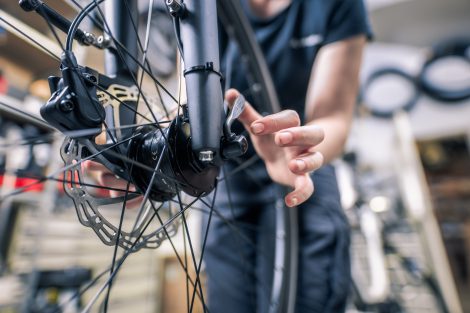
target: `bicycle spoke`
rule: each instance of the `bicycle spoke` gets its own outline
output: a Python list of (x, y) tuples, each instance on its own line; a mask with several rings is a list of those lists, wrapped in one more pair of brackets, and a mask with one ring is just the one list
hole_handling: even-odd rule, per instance
[(53, 58), (60, 62), (60, 57), (55, 54), (49, 49), (29, 35), (24, 32), (14, 25), (12, 24), (1, 16), (0, 17), (0, 21), (1, 21), (6, 24), (24, 37), (38, 46), (51, 56)]
[[(158, 121), (147, 99), (143, 93), (139, 85), (138, 84), (134, 74), (130, 70), (130, 66), (125, 60), (119, 48), (117, 51), (121, 60), (129, 72), (132, 79), (139, 91), (139, 96), (141, 95), (147, 108), (152, 115), (155, 121)], [(113, 35), (110, 30), (109, 26), (106, 22), (105, 16), (99, 6), (96, 0), (93, 0), (96, 6), (96, 9), (103, 19), (105, 28), (109, 33), (113, 41), (117, 46), (119, 42)], [(156, 124), (157, 127), (168, 144), (168, 141), (165, 134), (160, 126), (161, 125)], [(111, 139), (114, 142), (113, 136), (111, 132), (108, 132)], [(129, 54), (130, 57), (138, 63), (134, 57)], [(108, 128), (106, 124), (107, 123), (103, 123), (106, 129)], [(141, 67), (143, 71), (146, 68)], [(123, 49), (126, 50), (128, 49)], [(171, 150), (170, 153), (171, 155)]]
[[(187, 237), (186, 230), (187, 229), (183, 228), (181, 234), (182, 232), (182, 236), (184, 248), (184, 268), (186, 271), (186, 302), (187, 312), (190, 312), (190, 303), (189, 292), (190, 294), (188, 279), (189, 281), (190, 276), (188, 270), (188, 260), (187, 241)], [(195, 284), (194, 283), (193, 287), (196, 291), (197, 289), (197, 285)]]
[[(149, 103), (142, 91), (140, 87), (134, 74), (130, 70), (130, 65), (126, 62), (124, 57), (122, 53), (121, 49), (115, 49), (124, 65), (130, 73), (131, 78), (133, 82), (139, 90), (139, 95), (141, 95), (147, 108), (153, 117), (155, 122), (159, 121), (158, 120), (155, 115), (154, 115)], [(140, 68), (145, 71), (145, 66), (142, 66), (140, 62), (133, 56), (125, 49), (113, 35), (108, 24), (107, 23), (104, 14), (98, 5), (97, 0), (93, 0), (97, 6), (96, 5), (96, 9), (103, 19), (105, 28), (106, 28), (115, 44), (120, 46), (120, 48), (124, 48), (122, 50), (127, 51), (128, 55), (142, 67)], [(167, 95), (170, 95), (169, 91)], [(175, 101), (177, 100), (173, 98)]]
[[(126, 192), (126, 190), (113, 187), (98, 185), (80, 181), (76, 180), (60, 178), (52, 177), (47, 177), (43, 175), (39, 175), (35, 173), (22, 172), (18, 173), (15, 171), (10, 171), (6, 170), (0, 172), (0, 173), (18, 177), (39, 180), (43, 179), (46, 180), (50, 180), (62, 183), (71, 184), (79, 184), (83, 186), (110, 191), (122, 192)], [(133, 191), (129, 191), (130, 195), (140, 194), (139, 192)]]
[[(61, 307), (63, 307), (70, 303), (76, 299), (82, 297), (86, 291), (87, 291), (97, 283), (104, 275), (110, 271), (111, 267), (109, 267), (96, 276), (95, 278), (88, 283), (82, 288), (73, 295), (67, 300), (61, 304)], [(132, 253), (132, 249), (128, 249), (119, 259), (117, 263), (118, 265), (122, 263), (127, 256), (131, 253)], [(178, 217), (180, 213), (177, 213), (177, 217), (176, 215), (172, 220), (166, 222), (161, 228), (156, 230), (155, 232), (159, 232), (162, 228), (166, 227), (170, 224)], [(185, 211), (195, 202), (198, 200), (196, 199), (195, 201), (190, 204), (189, 204), (185, 207)], [(145, 241), (149, 240), (150, 236), (143, 240)], [(135, 241), (133, 245), (134, 247), (136, 242)], [(151, 220), (147, 223), (150, 224)], [(163, 204), (159, 207), (160, 208), (161, 208)], [(113, 278), (110, 277), (108, 280)]]
[[(237, 229), (239, 228), (239, 221), (236, 220), (235, 210), (234, 205), (232, 199), (231, 192), (230, 179), (226, 179), (225, 182), (225, 186), (227, 190), (227, 195), (229, 204), (229, 208), (232, 215), (232, 219), (233, 221), (232, 225)], [(241, 251), (243, 246), (238, 236), (235, 236), (236, 243), (235, 243), (238, 247), (237, 251), (241, 261), (240, 262), (242, 263), (242, 267), (246, 268), (250, 268), (247, 264), (247, 258), (240, 252), (238, 251)], [(225, 167), (222, 168), (224, 177), (225, 179), (227, 176), (227, 172)], [(247, 276), (250, 274), (246, 271), (243, 275)], [(256, 245), (254, 244), (251, 246), (255, 249), (256, 249)], [(257, 300), (252, 298), (252, 299), (253, 303)], [(256, 295), (252, 295), (253, 298)]]
[[(96, 25), (101, 32), (102, 30), (103, 32), (104, 28), (101, 22), (99, 21), (93, 16), (89, 14), (88, 13), (87, 18), (91, 20), (90, 21), (94, 23), (95, 27)], [(76, 1), (78, 0), (68, 0), (70, 1), (81, 11), (85, 10), (83, 9), (85, 8)]]
[(135, 240), (131, 247), (126, 252), (117, 265), (115, 270), (110, 276), (107, 280), (84, 309), (85, 310), (82, 310), (83, 313), (87, 313), (98, 299), (99, 296), (108, 288), (109, 284), (111, 284), (116, 275), (123, 264), (132, 251), (132, 250), (138, 242), (147, 228), (150, 224), (155, 216), (155, 214), (153, 214), (145, 226), (141, 233)]
[(152, 79), (154, 83), (158, 85), (158, 87), (162, 89), (165, 93), (168, 96), (176, 103), (178, 103), (176, 98), (172, 95), (170, 91), (166, 88), (161, 83), (141, 62), (134, 56), (118, 41), (114, 41), (125, 54), (131, 58), (133, 62), (137, 63), (144, 72)]
[[(147, 57), (147, 53), (149, 38), (150, 25), (152, 14), (152, 12), (153, 0), (149, 0), (149, 10), (147, 18), (146, 32), (145, 39), (145, 45), (142, 50), (143, 50), (142, 63), (146, 64)], [(145, 72), (141, 70), (141, 73), (139, 81), (139, 90), (141, 90)], [(135, 29), (136, 28), (134, 22), (133, 18), (129, 12), (129, 8), (128, 10), (128, 14), (134, 28)], [(135, 30), (135, 34), (140, 47), (141, 46), (140, 39), (137, 30)], [(139, 93), (137, 102), (140, 102), (139, 101), (141, 94)], [(127, 1), (124, 1), (125, 5), (128, 6)], [(157, 121), (155, 117), (153, 118)], [(166, 112), (166, 107), (165, 110)]]
[[(137, 27), (133, 17), (131, 14), (128, 14), (128, 17), (130, 21), (137, 39), (138, 46), (143, 54), (143, 58), (142, 64), (146, 64), (149, 72), (153, 75), (151, 67), (149, 62), (147, 58), (147, 52), (150, 32), (150, 28), (152, 16), (153, 6), (154, 0), (149, 0), (149, 10), (147, 20), (145, 39), (145, 45), (143, 46), (139, 36)], [(169, 112), (164, 103), (161, 93), (159, 84), (155, 84), (156, 90), (160, 100), (160, 103), (166, 114), (167, 119), (169, 116)], [(140, 88), (142, 83), (145, 71), (142, 71), (141, 75)], [(127, 1), (123, 1), (128, 10), (128, 13), (130, 12)]]
[[(191, 256), (194, 268), (196, 269), (198, 268), (195, 254), (192, 242), (190, 237), (188, 233), (187, 237), (191, 254)], [(195, 286), (199, 286), (199, 290), (201, 294), (201, 300), (205, 305), (204, 297), (201, 284), (199, 280), (199, 284), (196, 282), (198, 282), (198, 278), (196, 278)], [(184, 214), (182, 216), (183, 226), (187, 233), (189, 232), (188, 226)], [(180, 203), (180, 210), (182, 210), (183, 209), (180, 192), (177, 187), (177, 194), (178, 200)], [(191, 313), (192, 306), (190, 306), (190, 311)]]
[[(101, 27), (103, 32), (111, 37), (115, 45), (119, 48), (117, 52), (123, 52), (127, 56), (141, 68), (149, 77), (153, 81), (157, 88), (157, 92), (160, 99), (162, 99), (160, 89), (164, 91), (166, 95), (170, 97), (175, 103), (179, 103), (167, 89), (154, 75), (147, 60), (146, 61), (148, 68), (142, 63), (131, 53), (128, 50), (121, 42), (114, 37), (105, 23), (104, 25), (93, 17), (88, 14), (87, 17), (91, 19), (93, 22)], [(95, 4), (100, 15), (103, 19), (105, 21), (104, 15), (98, 4), (104, 1), (97, 2), (96, 0), (93, 0), (94, 5)], [(143, 51), (139, 36), (136, 36), (139, 47)], [(80, 6), (75, 0), (71, 0), (83, 11), (84, 7)], [(135, 21), (130, 20), (134, 23), (134, 29), (136, 29), (135, 25)], [(121, 53), (120, 58), (124, 57)], [(125, 3), (126, 7), (129, 4)]]
[[(241, 230), (239, 221), (235, 223), (227, 218), (215, 207), (211, 209), (216, 216), (213, 218), (218, 218), (222, 220), (224, 224), (226, 224), (234, 234), (246, 244), (254, 249), (258, 248), (257, 244), (250, 238), (245, 234)], [(265, 297), (269, 297), (269, 291), (270, 293), (269, 287), (256, 276), (252, 273), (246, 271), (246, 275), (251, 274), (256, 283), (258, 283), (263, 286), (266, 293)], [(269, 260), (272, 256), (268, 255), (261, 249), (259, 252), (261, 256)], [(239, 251), (235, 251), (239, 254), (240, 262), (246, 262), (246, 256), (241, 255)], [(197, 207), (193, 207), (193, 209), (197, 210), (206, 214), (210, 214), (211, 213)], [(208, 208), (211, 205), (201, 198), (201, 200)], [(247, 269), (251, 269), (251, 267), (246, 267)]]
[[(155, 171), (155, 170), (148, 166), (142, 163), (129, 158), (128, 157), (118, 153), (116, 153), (112, 151), (108, 151), (107, 153), (112, 156), (125, 162), (136, 166), (150, 173), (155, 173)], [(160, 173), (156, 173), (159, 177), (166, 179), (175, 183), (180, 183), (181, 186), (186, 186), (186, 184), (184, 184), (178, 181), (173, 177), (171, 177), (163, 173), (159, 172)]]
[[(117, 253), (119, 245), (119, 241), (121, 234), (122, 226), (124, 218), (124, 213), (126, 208), (128, 193), (129, 193), (130, 181), (127, 182), (125, 197), (122, 206), (119, 223), (117, 235), (116, 243), (114, 247), (113, 255), (110, 272), (110, 275), (113, 275), (116, 261)], [(107, 292), (104, 303), (104, 313), (107, 313), (109, 299), (112, 286), (111, 282), (108, 287)], [(130, 170), (132, 171), (132, 166)]]
[[(196, 287), (196, 283), (194, 282), (190, 276), (189, 271), (187, 266), (186, 239), (184, 232), (185, 234), (185, 229), (182, 230), (184, 245), (184, 264), (182, 258), (177, 250), (175, 245), (171, 237), (168, 233), (165, 226), (164, 228), (163, 228), (163, 229), (165, 233), (179, 263), (186, 275), (187, 291), (187, 295), (188, 313), (189, 311), (189, 294), (188, 283), (191, 283), (192, 286), (196, 291), (198, 298), (201, 299), (200, 296), (201, 297), (199, 292)], [(153, 209), (159, 221), (160, 225), (164, 226), (164, 223), (159, 214), (153, 203), (154, 202), (150, 202)]]
[(244, 162), (238, 161), (237, 162), (239, 165), (234, 169), (226, 175), (224, 173), (224, 177), (218, 179), (219, 182), (223, 181), (228, 177), (232, 176), (237, 173), (241, 171), (246, 171), (246, 170), (248, 167), (253, 165), (256, 161), (260, 160), (259, 156), (258, 155), (254, 155)]
[(248, 169), (248, 167), (252, 165), (257, 161), (259, 160), (259, 155), (255, 155), (248, 160), (244, 162), (239, 159), (234, 159), (234, 161), (238, 163), (238, 167), (233, 170), (229, 173), (229, 176), (218, 179), (218, 181), (222, 181), (227, 179), (227, 177), (229, 177), (241, 171), (245, 174), (247, 178), (251, 179), (251, 181), (255, 183), (258, 187), (263, 187), (264, 185), (260, 180), (260, 179), (254, 176)]
[[(201, 250), (201, 254), (199, 262), (195, 270), (196, 270), (196, 284), (198, 283), (202, 290), (202, 288), (200, 278), (200, 273), (205, 249), (208, 236), (209, 229), (212, 217), (213, 210), (217, 193), (217, 186), (214, 191), (211, 207), (210, 205), (209, 209), (210, 211), (208, 220), (205, 232)], [(195, 289), (194, 288), (191, 300), (190, 312), (192, 312), (195, 296)], [(203, 305), (204, 311), (206, 311), (205, 307), (205, 303), (203, 301)]]
[[(25, 145), (25, 146), (30, 145), (50, 144), (53, 140), (64, 137), (79, 138), (88, 136), (97, 133), (97, 131), (101, 132), (105, 132), (106, 130), (95, 128), (97, 129), (87, 129), (71, 131), (61, 132), (48, 133), (40, 136), (30, 137), (24, 137), (23, 140), (12, 142), (6, 142), (0, 143), (0, 148), (6, 148)], [(109, 127), (110, 131), (116, 130), (135, 129), (139, 127), (146, 126), (151, 126), (156, 124), (152, 122), (153, 123), (135, 124), (129, 124), (124, 126), (114, 127)], [(173, 121), (159, 121), (159, 124), (169, 124)]]
[[(117, 61), (119, 69), (130, 74), (103, 75), (102, 86), (89, 84), (81, 72), (88, 64), (91, 68), (96, 60), (80, 59), (80, 64), (71, 70), (78, 74), (79, 83), (97, 90), (97, 95), (80, 96), (94, 102), (98, 96), (101, 105), (105, 106), (108, 115), (111, 109), (119, 109), (122, 117), (113, 126), (109, 115), (99, 128), (76, 130), (65, 132), (66, 140), (61, 150), (61, 155), (65, 160), (66, 166), (36, 175), (33, 170), (4, 171), (6, 175), (14, 173), (22, 177), (38, 180), (33, 184), (9, 191), (0, 200), (9, 198), (47, 180), (62, 182), (67, 195), (72, 197), (81, 222), (92, 228), (105, 243), (114, 246), (112, 256), (108, 255), (110, 266), (68, 299), (69, 303), (80, 298), (86, 291), (89, 302), (83, 307), (83, 312), (98, 310), (102, 312), (112, 311), (120, 286), (116, 280), (125, 276), (121, 270), (131, 254), (142, 248), (158, 248), (165, 240), (173, 252), (176, 262), (183, 271), (185, 280), (181, 277), (181, 293), (186, 284), (186, 308), (188, 312), (199, 310), (199, 301), (204, 312), (209, 312), (204, 288), (203, 261), (210, 253), (210, 230), (215, 223), (222, 222), (232, 232), (235, 239), (231, 244), (260, 248), (259, 243), (252, 238), (252, 234), (264, 232), (265, 228), (240, 221), (231, 195), (230, 176), (242, 173), (249, 179), (257, 180), (250, 171), (250, 166), (258, 161), (256, 157), (238, 162), (230, 171), (223, 170), (223, 176), (215, 179), (215, 188), (210, 196), (198, 194), (197, 190), (206, 190), (204, 186), (197, 186), (193, 179), (195, 174), (211, 178), (213, 168), (195, 167), (193, 176), (186, 175), (185, 168), (177, 168), (181, 163), (174, 163), (177, 154), (185, 152), (174, 139), (174, 129), (179, 130), (179, 119), (172, 121), (173, 115), (183, 116), (185, 98), (180, 68), (183, 62), (181, 53), (176, 55), (176, 76), (170, 77), (178, 81), (178, 85), (168, 83), (153, 62), (151, 29), (160, 15), (159, 7), (154, 7), (154, 0), (148, 0), (148, 11), (138, 17), (131, 2), (119, 2), (121, 13), (118, 22), (125, 22), (126, 30), (136, 42), (129, 45), (120, 35), (117, 28), (107, 19), (102, 5), (105, 0), (89, 0), (84, 2), (69, 0), (82, 11), (78, 18), (74, 19), (73, 29), (87, 30), (91, 20), (102, 36), (96, 39), (109, 39), (111, 44), (104, 40), (102, 46), (89, 46), (90, 50), (103, 54), (109, 48)], [(0, 142), (0, 148), (29, 146), (31, 151), (40, 145), (54, 143), (63, 134), (53, 133), (26, 133), (19, 142)], [(113, 173), (129, 181), (102, 186), (91, 179), (82, 163), (88, 161), (98, 162), (110, 170), (102, 177), (111, 178)], [(142, 158), (135, 152), (126, 153), (147, 138), (163, 145), (154, 150), (153, 141), (149, 147), (142, 144), (142, 151), (151, 151), (153, 160)], [(229, 213), (222, 207), (217, 207), (217, 183), (227, 183)], [(200, 235), (195, 236), (189, 208), (201, 212), (207, 223), (201, 230)], [(52, 25), (52, 20), (46, 20), (55, 40), (64, 49), (62, 39)], [(233, 249), (234, 257), (239, 255), (244, 268), (249, 259), (243, 257), (243, 249)], [(65, 49), (70, 50), (77, 40), (68, 35)], [(226, 88), (230, 87), (231, 72), (238, 70), (234, 64), (228, 70)], [(191, 190), (187, 192), (198, 197), (187, 199), (181, 190)], [(139, 207), (134, 211), (124, 211), (135, 204)], [(119, 193), (117, 197), (107, 196), (106, 192)], [(121, 85), (122, 89), (113, 89), (112, 84)], [(248, 93), (261, 93), (250, 87)], [(263, 281), (259, 282), (254, 274), (255, 282), (263, 287)], [(258, 83), (247, 76), (248, 82)], [(245, 272), (251, 277), (252, 268)], [(125, 116), (123, 112), (129, 112), (129, 119)], [(102, 134), (100, 138), (94, 139), (96, 134)], [(264, 257), (265, 250), (261, 249), (260, 254)], [(81, 192), (85, 192), (83, 198), (79, 198)], [(106, 234), (98, 234), (106, 228)], [(133, 191), (132, 183), (138, 191)], [(121, 211), (116, 211), (121, 204)], [(271, 290), (267, 285), (266, 292)]]
[[(146, 190), (146, 191), (137, 215), (133, 228), (134, 230), (141, 217), (144, 208), (147, 201), (148, 201), (152, 188), (150, 187)], [(161, 154), (158, 160), (149, 182), (147, 186), (152, 186), (157, 176), (157, 172), (160, 167), (166, 149), (166, 145), (163, 149)]]
[[(132, 111), (134, 113), (138, 115), (150, 123), (156, 124), (157, 125), (161, 123), (156, 120), (154, 121), (150, 120), (150, 119), (128, 104), (124, 102), (114, 95), (112, 94), (97, 83), (93, 83), (93, 85), (110, 97), (114, 100), (118, 101), (119, 104), (124, 106), (128, 109)], [(138, 100), (136, 103), (138, 104)]]
[(32, 187), (38, 184), (42, 183), (51, 178), (61, 173), (79, 166), (79, 165), (88, 160), (90, 160), (100, 155), (105, 152), (110, 150), (131, 140), (138, 135), (134, 135), (122, 141), (114, 144), (95, 153), (82, 159), (75, 164), (71, 164), (53, 172), (53, 173), (41, 179), (34, 183), (29, 184), (14, 191), (0, 198), (1, 202), (2, 201), (12, 196), (19, 194)]
[[(82, 312), (84, 313), (89, 311), (91, 307), (96, 301), (101, 294), (107, 287), (109, 283), (113, 280), (116, 274), (123, 264), (128, 256), (132, 253), (134, 249), (143, 235), (145, 231), (152, 221), (155, 216), (153, 213), (151, 217), (140, 234), (134, 241), (132, 245), (125, 253), (121, 258), (117, 264), (114, 274), (108, 278), (106, 282), (103, 284), (90, 302)], [(145, 241), (150, 239), (152, 235), (163, 230), (163, 229), (169, 225), (177, 218), (183, 215), (196, 201), (200, 200), (200, 197), (198, 197), (168, 220), (165, 224), (160, 227), (145, 238), (141, 244), (145, 243)]]
[(63, 52), (65, 51), (65, 49), (64, 45), (60, 39), (56, 31), (56, 30), (48, 18), (45, 18), (48, 16), (44, 10), (44, 7), (41, 5), (39, 5), (38, 8), (41, 12), (41, 16), (45, 17), (44, 19), (48, 25), (48, 26), (56, 40), (58, 44)]

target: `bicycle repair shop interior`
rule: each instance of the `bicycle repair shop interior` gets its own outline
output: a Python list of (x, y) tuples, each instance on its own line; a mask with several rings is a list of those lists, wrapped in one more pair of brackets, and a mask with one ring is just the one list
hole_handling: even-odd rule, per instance
[[(334, 161), (344, 209), (351, 226), (352, 288), (347, 312), (470, 313), (470, 0), (366, 0), (375, 39), (367, 45), (361, 73), (361, 88), (353, 125), (344, 157)], [(92, 230), (79, 224), (74, 204), (64, 192), (62, 181), (73, 176), (59, 175), (64, 164), (59, 152), (64, 138), (38, 119), (40, 107), (51, 97), (46, 77), (58, 74), (61, 49), (54, 37), (66, 38), (62, 33), (54, 34), (48, 24), (37, 14), (21, 10), (16, 0), (0, 0), (0, 312), (80, 312), (80, 302), (87, 303), (102, 283), (97, 284), (78, 297), (72, 297), (111, 264), (114, 247), (104, 246)], [(130, 256), (119, 275), (120, 282), (113, 289), (109, 303), (112, 312), (155, 312), (170, 313), (187, 312), (186, 293), (187, 279), (173, 250), (184, 251), (184, 236), (175, 235), (175, 245), (162, 244), (158, 249), (144, 249)], [(163, 21), (150, 25), (161, 30), (149, 41), (164, 57), (149, 56), (152, 69), (172, 86), (178, 86), (176, 53), (166, 51), (174, 26)], [(90, 1), (49, 0), (44, 2), (71, 20), (78, 14), (78, 6)], [(77, 58), (86, 59), (97, 68), (103, 67), (90, 49), (77, 52)], [(188, 214), (188, 225), (199, 230), (200, 212)], [(139, 17), (145, 20), (150, 6), (139, 4)], [(153, 5), (154, 14), (166, 15), (161, 6)], [(120, 220), (118, 210), (109, 214), (108, 219)], [(96, 183), (91, 176), (81, 178), (89, 184)], [(189, 264), (187, 271), (200, 270)], [(65, 310), (58, 306), (67, 303)]]

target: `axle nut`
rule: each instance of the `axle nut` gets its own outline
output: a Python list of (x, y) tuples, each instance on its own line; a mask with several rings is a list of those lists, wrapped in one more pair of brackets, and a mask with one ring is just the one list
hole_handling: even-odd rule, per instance
[(199, 160), (203, 162), (212, 162), (214, 159), (214, 155), (213, 151), (207, 150), (205, 151), (200, 151), (199, 154)]

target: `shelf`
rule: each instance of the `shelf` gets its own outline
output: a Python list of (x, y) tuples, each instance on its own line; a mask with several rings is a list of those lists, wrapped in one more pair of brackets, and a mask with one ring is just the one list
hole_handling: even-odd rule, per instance
[[(43, 34), (50, 34), (50, 29), (47, 23), (44, 19), (34, 12), (26, 12), (22, 10), (18, 3), (18, 0), (9, 0), (7, 1), (1, 1), (0, 6), (0, 10), (5, 12), (16, 17), (20, 21), (29, 25), (37, 31)], [(76, 5), (73, 5), (71, 1), (57, 0), (48, 0), (44, 1), (47, 5), (60, 13), (66, 17), (70, 19), (74, 17), (77, 13)]]
[[(46, 36), (37, 31), (6, 12), (0, 10), (0, 27), (6, 28), (7, 32), (5, 43), (1, 46), (0, 55), (31, 72), (35, 74), (41, 74), (53, 70), (58, 69), (58, 60), (62, 51), (60, 46)], [(31, 39), (26, 38), (27, 35)]]

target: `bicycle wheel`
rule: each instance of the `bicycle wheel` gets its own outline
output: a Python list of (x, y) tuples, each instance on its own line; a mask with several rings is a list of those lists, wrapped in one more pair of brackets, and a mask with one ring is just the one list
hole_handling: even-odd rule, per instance
[[(87, 46), (74, 45), (70, 32), (66, 42), (50, 20), (46, 19), (50, 34), (65, 51), (62, 57), (62, 74), (75, 81), (77, 88), (87, 89), (77, 95), (90, 104), (91, 110), (81, 113), (83, 118), (88, 118), (88, 128), (83, 127), (71, 131), (66, 119), (55, 124), (66, 136), (60, 150), (65, 166), (52, 172), (34, 176), (39, 182), (58, 180), (63, 183), (63, 190), (72, 200), (80, 222), (93, 230), (103, 243), (111, 247), (112, 260), (110, 265), (98, 273), (86, 288), (72, 297), (86, 300), (82, 311), (99, 310), (118, 312), (122, 300), (111, 291), (122, 287), (116, 278), (133, 254), (144, 248), (156, 248), (173, 252), (184, 276), (185, 290), (178, 295), (185, 300), (171, 299), (175, 302), (183, 302), (186, 312), (209, 311), (205, 294), (202, 261), (211, 220), (221, 219), (244, 245), (260, 245), (243, 235), (243, 225), (234, 219), (228, 219), (216, 209), (217, 184), (230, 180), (230, 173), (225, 175), (214, 169), (207, 170), (188, 166), (191, 162), (188, 150), (173, 148), (190, 139), (183, 125), (187, 123), (186, 100), (184, 82), (179, 68), (184, 58), (177, 58), (174, 74), (158, 76), (158, 50), (154, 55), (150, 38), (154, 38), (160, 30), (150, 28), (155, 18), (168, 21), (168, 25), (172, 25), (171, 17), (160, 12), (152, 0), (137, 8), (135, 2), (124, 0), (125, 8), (113, 20), (105, 13), (110, 0), (75, 2), (79, 13), (72, 26), (86, 32), (82, 39)], [(272, 112), (278, 110), (279, 106), (268, 70), (250, 27), (237, 2), (228, 0), (219, 0), (218, 13), (222, 27), (241, 52), (241, 63), (246, 67), (249, 90), (241, 91), (252, 98), (260, 112)], [(272, 209), (274, 224), (275, 251), (270, 252), (274, 260), (269, 286), (265, 286), (266, 294), (256, 296), (269, 298), (269, 312), (292, 312), (295, 296), (296, 274), (296, 210), (285, 208), (281, 199)], [(128, 32), (138, 41), (136, 46), (122, 40), (122, 34), (113, 33), (113, 24), (124, 18), (131, 20)], [(102, 182), (111, 176), (117, 176), (112, 185), (99, 184), (93, 180), (93, 165), (82, 166), (88, 161), (94, 161), (111, 172), (100, 178)], [(112, 76), (105, 63), (106, 55), (112, 54), (131, 75), (122, 75), (118, 68)], [(208, 224), (200, 235), (199, 226), (192, 226), (189, 215), (207, 215)], [(58, 77), (49, 80), (56, 97), (61, 93), (64, 82)], [(81, 109), (63, 99), (57, 104), (63, 112), (74, 112)], [(253, 159), (241, 161), (236, 171), (249, 172)], [(16, 196), (27, 190), (25, 186), (3, 196), (2, 200)], [(26, 139), (22, 144), (35, 145), (41, 142), (42, 136)], [(104, 111), (106, 115), (105, 121), (97, 126), (94, 122)], [(44, 5), (34, 8), (48, 18)], [(226, 78), (235, 69), (226, 68)], [(65, 61), (71, 65), (67, 75)]]

